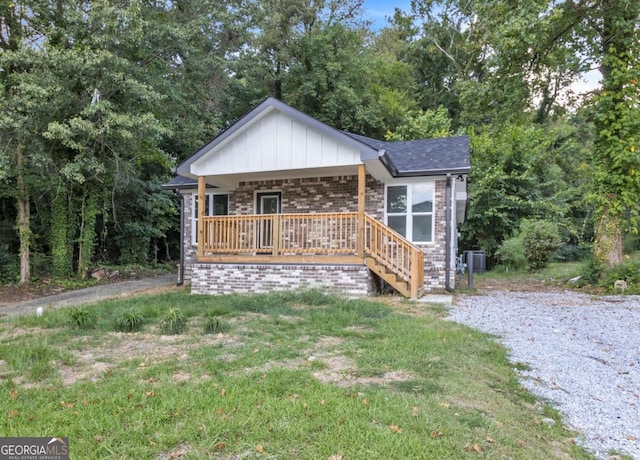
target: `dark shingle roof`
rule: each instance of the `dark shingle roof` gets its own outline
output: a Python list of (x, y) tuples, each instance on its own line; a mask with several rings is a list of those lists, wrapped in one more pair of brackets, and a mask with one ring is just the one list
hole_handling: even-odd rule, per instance
[(454, 173), (466, 173), (470, 172), (469, 136), (462, 136), (443, 138), (389, 142), (376, 140), (360, 135), (347, 133), (352, 137), (378, 150), (385, 152), (387, 166), (390, 167), (393, 176), (414, 176), (440, 174), (449, 172)]
[[(198, 185), (197, 180), (188, 177), (182, 176), (174, 176), (168, 183), (162, 184), (162, 188), (170, 190), (183, 189), (197, 189)], [(207, 183), (207, 187), (215, 187), (208, 184)]]
[(168, 183), (162, 184), (162, 188), (171, 190), (176, 189), (197, 188), (197, 181), (191, 178), (183, 176), (174, 176)]

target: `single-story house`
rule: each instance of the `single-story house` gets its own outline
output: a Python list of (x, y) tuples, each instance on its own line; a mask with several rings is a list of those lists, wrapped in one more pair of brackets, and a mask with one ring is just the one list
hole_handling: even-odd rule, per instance
[(406, 297), (417, 298), (427, 291), (454, 288), (458, 227), (464, 222), (467, 199), (467, 178), (470, 171), (469, 141), (467, 136), (395, 142), (381, 141), (335, 129), (273, 98), (267, 98), (177, 167), (177, 176), (163, 187), (177, 191), (181, 199), (181, 232), (182, 242), (179, 281), (190, 284), (192, 292), (213, 294), (263, 292), (301, 288), (326, 288), (351, 296), (366, 296), (385, 282)]

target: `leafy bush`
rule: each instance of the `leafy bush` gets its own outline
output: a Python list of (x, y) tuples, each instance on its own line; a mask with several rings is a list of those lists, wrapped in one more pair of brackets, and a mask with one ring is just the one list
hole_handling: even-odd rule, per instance
[(631, 262), (627, 262), (607, 269), (604, 271), (604, 275), (602, 279), (601, 286), (605, 288), (608, 291), (612, 291), (616, 280), (625, 280), (631, 289), (631, 285), (636, 284), (640, 281), (639, 266)]
[(136, 332), (140, 330), (144, 324), (145, 320), (143, 315), (137, 312), (129, 311), (126, 311), (118, 313), (114, 319), (114, 324), (116, 331), (123, 332)]
[(47, 277), (51, 276), (52, 272), (52, 259), (50, 255), (38, 252), (34, 252), (30, 254), (31, 274), (31, 281), (34, 281), (38, 279), (43, 277)]
[(579, 261), (586, 260), (592, 250), (591, 246), (587, 244), (568, 244), (562, 246), (555, 254), (554, 259), (558, 261), (566, 262)]
[(591, 257), (583, 267), (581, 273), (580, 286), (584, 286), (588, 285), (601, 288), (605, 291), (613, 293), (615, 280), (625, 280), (628, 284), (628, 288), (627, 293), (636, 293), (640, 291), (640, 264), (631, 262), (631, 261), (609, 268), (605, 267)]
[(161, 333), (169, 335), (173, 335), (182, 333), (186, 330), (187, 322), (187, 318), (185, 314), (178, 308), (170, 308), (161, 316), (160, 321), (160, 329)]
[(523, 270), (527, 268), (527, 260), (524, 253), (524, 242), (522, 236), (518, 235), (504, 241), (496, 252), (496, 256), (501, 264), (511, 269), (518, 270)]
[(562, 243), (557, 226), (552, 222), (541, 220), (533, 220), (523, 219), (516, 235), (504, 241), (496, 252), (496, 256), (501, 264), (509, 268), (519, 270), (528, 269), (532, 271), (536, 271), (544, 268), (548, 265), (556, 251), (561, 247)]
[(85, 306), (79, 307), (73, 307), (67, 310), (65, 314), (66, 314), (67, 320), (70, 325), (79, 329), (90, 329), (95, 327), (97, 322), (97, 316), (93, 310)]
[(555, 252), (560, 248), (562, 243), (557, 225), (551, 222), (543, 220), (533, 220), (523, 219), (520, 225), (520, 235), (523, 239), (524, 251), (524, 255), (527, 260), (528, 268), (533, 271), (539, 270), (547, 266)]
[(602, 264), (595, 259), (596, 258), (590, 257), (586, 262), (582, 268), (580, 275), (581, 276), (579, 284), (581, 286), (587, 285), (591, 285), (595, 286), (599, 285), (601, 280), (603, 276), (604, 268)]

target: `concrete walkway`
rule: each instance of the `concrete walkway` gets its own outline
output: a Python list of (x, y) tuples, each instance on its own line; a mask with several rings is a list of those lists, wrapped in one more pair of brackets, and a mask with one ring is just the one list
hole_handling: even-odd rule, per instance
[(453, 295), (449, 294), (425, 294), (417, 300), (417, 302), (424, 303), (433, 303), (442, 304), (447, 306), (451, 306), (453, 302)]
[(63, 293), (19, 303), (9, 304), (0, 308), (0, 317), (7, 317), (28, 314), (35, 314), (38, 307), (42, 307), (46, 310), (94, 303), (107, 299), (116, 298), (158, 289), (167, 289), (177, 285), (177, 274), (169, 274), (155, 277), (120, 282), (90, 287), (82, 289)]

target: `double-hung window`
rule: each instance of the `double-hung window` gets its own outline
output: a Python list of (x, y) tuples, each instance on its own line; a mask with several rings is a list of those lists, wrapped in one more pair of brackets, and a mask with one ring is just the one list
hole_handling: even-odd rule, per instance
[[(204, 215), (209, 216), (228, 215), (228, 194), (224, 193), (205, 193), (205, 204)], [(192, 244), (197, 244), (197, 236), (199, 208), (198, 198), (198, 194), (193, 194), (192, 208), (193, 210), (191, 234), (192, 238)]]
[(387, 185), (385, 197), (385, 216), (387, 225), (414, 243), (425, 243), (433, 241), (433, 200), (434, 188), (432, 183), (414, 183), (410, 184)]

